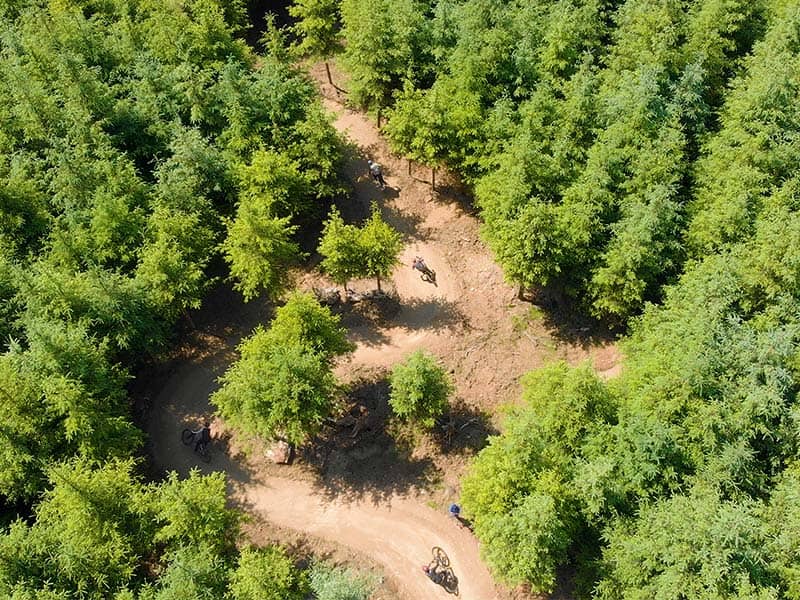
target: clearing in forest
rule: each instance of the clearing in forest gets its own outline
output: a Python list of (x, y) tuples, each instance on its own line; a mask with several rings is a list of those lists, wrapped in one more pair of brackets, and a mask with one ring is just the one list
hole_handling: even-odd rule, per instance
[[(574, 363), (589, 359), (601, 374), (614, 375), (618, 369), (618, 351), (605, 339), (595, 339), (579, 325), (548, 322), (532, 305), (519, 301), (479, 237), (479, 222), (454, 180), (444, 175), (433, 193), (425, 170), (415, 166), (410, 177), (407, 162), (391, 155), (376, 128), (364, 115), (347, 109), (332, 96), (325, 105), (336, 117), (336, 126), (353, 144), (345, 169), (355, 194), (341, 209), (346, 219), (366, 216), (371, 201), (377, 201), (385, 219), (405, 236), (405, 246), (388, 288), (398, 302), (391, 311), (372, 315), (365, 305), (346, 305), (341, 312), (357, 351), (337, 365), (337, 376), (351, 383), (352, 412), (293, 467), (269, 466), (261, 451), (246, 444), (216, 420), (211, 430), (223, 439), (214, 442), (211, 463), (204, 464), (180, 441), (180, 430), (212, 412), (207, 400), (235, 356), (235, 345), (256, 326), (271, 319), (270, 305), (260, 299), (246, 305), (229, 289), (217, 290), (193, 318), (194, 329), (184, 336), (184, 344), (149, 384), (152, 401), (146, 419), (155, 467), (185, 474), (195, 466), (204, 471), (225, 470), (234, 502), (256, 517), (258, 525), (249, 527), (250, 536), (285, 536), (287, 530), (305, 535), (307, 545), (336, 543), (368, 558), (382, 569), (389, 581), (378, 598), (448, 598), (448, 592), (432, 584), (420, 569), (429, 559), (432, 545), (446, 550), (459, 584), (460, 597), (473, 600), (514, 597), (511, 592), (496, 587), (479, 557), (477, 542), (466, 529), (458, 529), (446, 516), (445, 507), (458, 496), (458, 481), (469, 459), (497, 426), (496, 409), (517, 399), (521, 374), (558, 358)], [(455, 385), (452, 437), (444, 442), (440, 437), (426, 437), (413, 453), (400, 451), (385, 430), (387, 369), (420, 347), (436, 355), (448, 369)], [(421, 256), (436, 272), (436, 285), (424, 281), (410, 268), (414, 256)], [(381, 163), (388, 186), (382, 192), (368, 176), (367, 158)], [(332, 285), (313, 269), (299, 275), (300, 289)], [(376, 282), (364, 280), (350, 284), (358, 292), (370, 291)]]

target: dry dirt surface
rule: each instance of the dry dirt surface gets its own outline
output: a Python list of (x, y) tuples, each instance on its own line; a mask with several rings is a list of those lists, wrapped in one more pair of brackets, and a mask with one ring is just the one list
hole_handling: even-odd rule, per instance
[[(430, 444), (406, 456), (388, 443), (386, 433), (368, 438), (347, 432), (341, 439), (355, 439), (349, 451), (324, 455), (321, 465), (301, 460), (299, 466), (279, 467), (267, 464), (257, 443), (241, 440), (216, 418), (211, 425), (215, 436), (211, 463), (203, 464), (180, 440), (180, 431), (214, 412), (207, 399), (218, 386), (217, 379), (236, 357), (236, 344), (258, 324), (268, 323), (273, 309), (264, 301), (245, 305), (229, 290), (217, 290), (195, 316), (184, 344), (146, 385), (151, 399), (144, 418), (150, 436), (149, 449), (157, 471), (225, 471), (229, 479), (232, 502), (264, 522), (328, 543), (340, 544), (382, 570), (386, 583), (374, 598), (431, 599), (451, 597), (445, 590), (429, 581), (420, 568), (430, 560), (432, 546), (439, 546), (449, 555), (462, 599), (485, 600), (529, 597), (521, 590), (508, 590), (496, 585), (479, 557), (479, 544), (467, 529), (460, 529), (447, 517), (445, 506), (457, 499), (459, 478), (473, 453), (498, 426), (493, 417), (499, 407), (519, 397), (519, 378), (523, 373), (554, 360), (591, 361), (600, 373), (611, 377), (619, 371), (620, 355), (611, 343), (579, 326), (556, 322), (516, 298), (516, 290), (504, 282), (501, 271), (479, 237), (479, 222), (456, 181), (445, 174), (437, 174), (437, 191), (431, 191), (429, 171), (414, 165), (410, 176), (408, 162), (391, 155), (373, 122), (360, 113), (347, 109), (328, 86), (322, 86), (337, 128), (353, 143), (345, 170), (355, 193), (341, 209), (346, 218), (357, 219), (367, 214), (370, 201), (377, 201), (385, 218), (405, 236), (405, 247), (387, 288), (400, 305), (397, 313), (383, 320), (359, 318), (357, 311), (342, 316), (358, 349), (336, 367), (338, 376), (347, 382), (371, 377), (385, 405), (385, 372), (414, 349), (422, 348), (437, 355), (449, 370), (456, 386), (455, 403), (469, 419), (458, 430), (452, 452)], [(422, 256), (437, 275), (436, 284), (424, 282), (410, 266), (414, 256)], [(379, 161), (390, 187), (382, 191), (368, 178), (367, 158)], [(316, 270), (308, 270), (298, 275), (299, 287), (331, 285)], [(352, 286), (362, 292), (374, 288), (375, 281), (359, 281)], [(568, 591), (552, 597), (567, 598)]]

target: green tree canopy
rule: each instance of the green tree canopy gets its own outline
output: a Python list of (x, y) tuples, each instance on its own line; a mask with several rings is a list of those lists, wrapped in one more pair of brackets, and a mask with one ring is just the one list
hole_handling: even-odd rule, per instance
[(447, 410), (454, 387), (445, 371), (429, 353), (420, 350), (409, 355), (405, 361), (394, 366), (390, 379), (390, 404), (394, 413), (398, 416), (430, 428), (434, 426), (435, 420)]
[(319, 429), (325, 417), (331, 414), (335, 405), (338, 388), (326, 357), (310, 350), (304, 345), (292, 342), (276, 347), (268, 331), (258, 330), (240, 345), (241, 358), (220, 378), (221, 388), (212, 394), (211, 400), (222, 416), (234, 426), (252, 435), (257, 435), (267, 439), (282, 438), (293, 444), (299, 444)]
[(298, 227), (290, 225), (290, 219), (271, 217), (267, 208), (260, 204), (249, 203), (238, 206), (236, 220), (228, 222), (228, 233), (221, 246), (226, 260), (230, 266), (231, 276), (235, 279), (234, 287), (241, 292), (246, 302), (252, 300), (263, 290), (272, 298), (278, 297), (290, 284), (289, 266), (301, 255), (299, 246), (291, 239)]
[(339, 2), (335, 0), (295, 0), (289, 7), (289, 13), (295, 20), (293, 27), (294, 32), (301, 39), (296, 49), (303, 54), (311, 57), (325, 59), (326, 71), (329, 83), (333, 84), (327, 59), (341, 50), (339, 35)]
[(323, 257), (322, 268), (337, 284), (342, 284), (347, 290), (347, 284), (349, 280), (359, 277), (363, 268), (363, 263), (358, 242), (360, 233), (357, 227), (353, 225), (345, 224), (338, 209), (333, 206), (324, 226), (318, 250)]
[(286, 305), (278, 310), (270, 329), (266, 330), (260, 328), (239, 346), (240, 358), (220, 380), (222, 387), (210, 397), (223, 417), (246, 432), (266, 438), (285, 437), (290, 443), (299, 444), (315, 432), (336, 405), (338, 386), (331, 370), (332, 357), (351, 351), (353, 347), (345, 338), (345, 333), (328, 309), (319, 305), (311, 295), (298, 293), (290, 297)]
[(243, 549), (240, 554), (238, 564), (231, 576), (230, 595), (235, 600), (303, 600), (308, 597), (308, 582), (303, 573), (299, 573), (290, 559), (281, 548), (273, 546), (262, 549)]
[(370, 216), (361, 228), (345, 224), (338, 210), (334, 206), (326, 222), (318, 251), (323, 255), (322, 267), (336, 283), (342, 283), (345, 287), (349, 279), (363, 277), (376, 277), (378, 290), (381, 290), (381, 279), (389, 276), (397, 262), (402, 245), (402, 235), (383, 220), (377, 204), (373, 202)]
[(355, 346), (346, 340), (346, 329), (340, 325), (340, 316), (332, 314), (329, 308), (321, 305), (310, 293), (294, 292), (289, 297), (284, 305), (278, 308), (269, 329), (269, 335), (276, 346), (299, 344), (329, 359), (354, 351)]
[(402, 235), (383, 220), (377, 204), (373, 203), (371, 209), (371, 215), (359, 232), (358, 246), (362, 261), (362, 273), (367, 276), (376, 277), (377, 287), (381, 291), (381, 278), (387, 278), (398, 261), (398, 256), (402, 247)]

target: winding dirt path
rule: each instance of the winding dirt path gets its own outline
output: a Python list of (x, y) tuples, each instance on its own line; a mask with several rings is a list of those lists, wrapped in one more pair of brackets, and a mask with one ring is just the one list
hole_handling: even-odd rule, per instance
[[(440, 357), (455, 379), (457, 400), (473, 410), (489, 412), (518, 396), (520, 374), (551, 360), (593, 360), (598, 370), (616, 369), (618, 357), (612, 345), (557, 341), (548, 327), (530, 318), (530, 308), (515, 301), (514, 290), (503, 282), (502, 273), (480, 241), (477, 220), (447, 193), (433, 196), (427, 183), (408, 176), (406, 162), (391, 156), (371, 121), (329, 99), (325, 106), (335, 114), (337, 128), (350, 138), (356, 149), (345, 168), (356, 192), (351, 205), (341, 207), (346, 217), (363, 216), (371, 200), (378, 201), (385, 218), (404, 234), (406, 243), (390, 283), (401, 300), (401, 311), (387, 326), (362, 325), (349, 331), (358, 348), (350, 358), (336, 367), (341, 378), (362, 368), (388, 368), (416, 348), (425, 348)], [(258, 324), (270, 321), (270, 306), (257, 302), (245, 305), (234, 295), (223, 290), (210, 298), (195, 319), (196, 333), (161, 382), (153, 382), (152, 406), (146, 419), (151, 451), (156, 468), (185, 475), (193, 468), (227, 473), (233, 503), (281, 527), (346, 546), (379, 564), (405, 600), (445, 599), (453, 597), (427, 579), (419, 568), (430, 560), (431, 547), (439, 546), (447, 552), (459, 584), (460, 597), (469, 600), (509, 599), (509, 591), (495, 585), (480, 557), (477, 540), (465, 529), (457, 529), (443, 511), (431, 508), (455, 499), (463, 461), (436, 463), (445, 491), (433, 502), (412, 485), (375, 496), (337, 494), (309, 474), (266, 464), (259, 452), (243, 452), (234, 432), (225, 432), (224, 424), (215, 420), (211, 431), (224, 434), (228, 444), (225, 453), (217, 443), (210, 466), (198, 463), (194, 454), (179, 442), (179, 430), (213, 412), (206, 399), (219, 385), (215, 382), (235, 358), (235, 345)], [(390, 188), (381, 193), (367, 176), (366, 158), (376, 158), (383, 166)], [(423, 282), (409, 265), (418, 254), (437, 272), (437, 286)], [(299, 285), (319, 284), (320, 274), (307, 273)], [(372, 288), (372, 282), (354, 282), (357, 289)], [(391, 468), (383, 475), (391, 479)]]

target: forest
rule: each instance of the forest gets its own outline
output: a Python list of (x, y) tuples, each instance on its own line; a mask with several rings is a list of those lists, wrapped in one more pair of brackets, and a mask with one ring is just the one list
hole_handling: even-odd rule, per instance
[[(199, 307), (214, 285), (231, 285), (246, 301), (264, 297), (280, 306), (270, 327), (256, 330), (210, 400), (232, 426), (269, 439), (279, 431), (300, 445), (337, 409), (333, 361), (354, 349), (339, 322), (310, 296), (292, 291), (291, 271), (317, 247), (330, 278), (341, 285), (363, 276), (385, 281), (397, 260), (401, 240), (374, 209), (361, 228), (344, 222), (334, 205), (349, 193), (342, 169), (346, 148), (300, 58), (334, 63), (350, 106), (374, 117), (395, 154), (434, 170), (455, 172), (473, 196), (484, 239), (508, 281), (529, 298), (551, 297), (617, 335), (625, 360), (620, 376), (605, 381), (589, 366), (555, 361), (522, 377), (522, 397), (506, 412), (499, 434), (489, 437), (461, 480), (461, 503), (493, 576), (503, 584), (548, 594), (569, 571), (578, 597), (602, 600), (800, 599), (800, 351), (800, 3), (788, 0), (294, 0), (291, 25), (281, 29), (270, 18), (257, 44), (248, 46), (247, 10), (242, 0), (0, 0), (0, 595), (15, 600), (232, 598), (348, 598), (319, 593), (314, 577), (279, 546), (249, 547), (239, 533), (243, 516), (227, 505), (225, 478), (220, 473), (150, 481), (142, 468), (144, 433), (134, 425), (128, 394), (136, 369), (174, 345), (177, 325)], [(431, 358), (419, 353), (395, 371), (394, 411), (430, 426), (452, 388)]]

